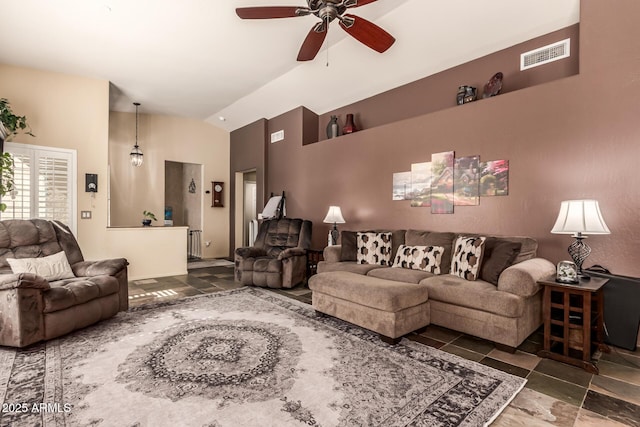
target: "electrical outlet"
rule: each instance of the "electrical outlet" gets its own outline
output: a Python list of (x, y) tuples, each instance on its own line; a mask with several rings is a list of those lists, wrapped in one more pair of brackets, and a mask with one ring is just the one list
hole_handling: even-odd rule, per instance
[(81, 211), (81, 219), (91, 219), (92, 217), (92, 211)]

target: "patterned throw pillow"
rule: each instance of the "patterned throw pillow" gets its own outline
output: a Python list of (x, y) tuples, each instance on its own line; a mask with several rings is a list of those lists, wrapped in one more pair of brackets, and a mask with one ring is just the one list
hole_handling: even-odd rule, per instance
[(479, 277), (480, 269), (486, 237), (479, 237), (459, 236), (454, 245), (450, 273), (470, 281), (474, 281)]
[(391, 264), (391, 249), (392, 245), (391, 240), (392, 233), (388, 232), (374, 233), (365, 233), (357, 232), (357, 258), (356, 260), (358, 264), (374, 264), (388, 266)]
[(434, 246), (414, 246), (400, 245), (396, 254), (392, 267), (420, 270), (432, 273), (437, 275), (441, 272), (440, 267), (442, 255), (444, 251), (444, 247)]

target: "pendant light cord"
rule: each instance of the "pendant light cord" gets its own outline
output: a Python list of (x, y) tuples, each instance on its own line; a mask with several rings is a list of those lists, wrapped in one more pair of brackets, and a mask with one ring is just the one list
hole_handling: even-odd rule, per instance
[(136, 108), (136, 125), (135, 142), (135, 146), (137, 149), (138, 145), (138, 108), (140, 104), (141, 103), (134, 103), (134, 104)]

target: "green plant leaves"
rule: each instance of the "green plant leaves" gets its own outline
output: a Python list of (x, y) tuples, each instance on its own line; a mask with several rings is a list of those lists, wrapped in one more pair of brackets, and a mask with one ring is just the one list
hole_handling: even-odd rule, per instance
[(35, 136), (32, 132), (30, 127), (27, 122), (26, 116), (19, 116), (14, 114), (11, 108), (9, 101), (5, 98), (0, 98), (0, 121), (4, 126), (7, 131), (7, 135), (6, 140), (9, 141), (11, 137), (17, 135), (21, 131), (26, 134), (31, 136)]
[[(14, 160), (10, 153), (6, 152), (0, 156), (0, 196), (4, 196), (9, 193), (14, 189)], [(4, 212), (8, 206), (4, 202), (0, 202), (0, 212)]]

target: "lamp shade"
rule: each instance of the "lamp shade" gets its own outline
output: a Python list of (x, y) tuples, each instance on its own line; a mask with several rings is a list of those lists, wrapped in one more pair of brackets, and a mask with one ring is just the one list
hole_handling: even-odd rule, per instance
[(550, 233), (559, 234), (610, 234), (610, 231), (603, 219), (599, 208), (598, 201), (594, 200), (568, 200), (561, 203), (560, 211), (556, 222)]
[(323, 221), (325, 223), (338, 223), (342, 224), (346, 222), (345, 221), (343, 217), (341, 212), (341, 208), (338, 206), (330, 206), (329, 210), (326, 216)]

